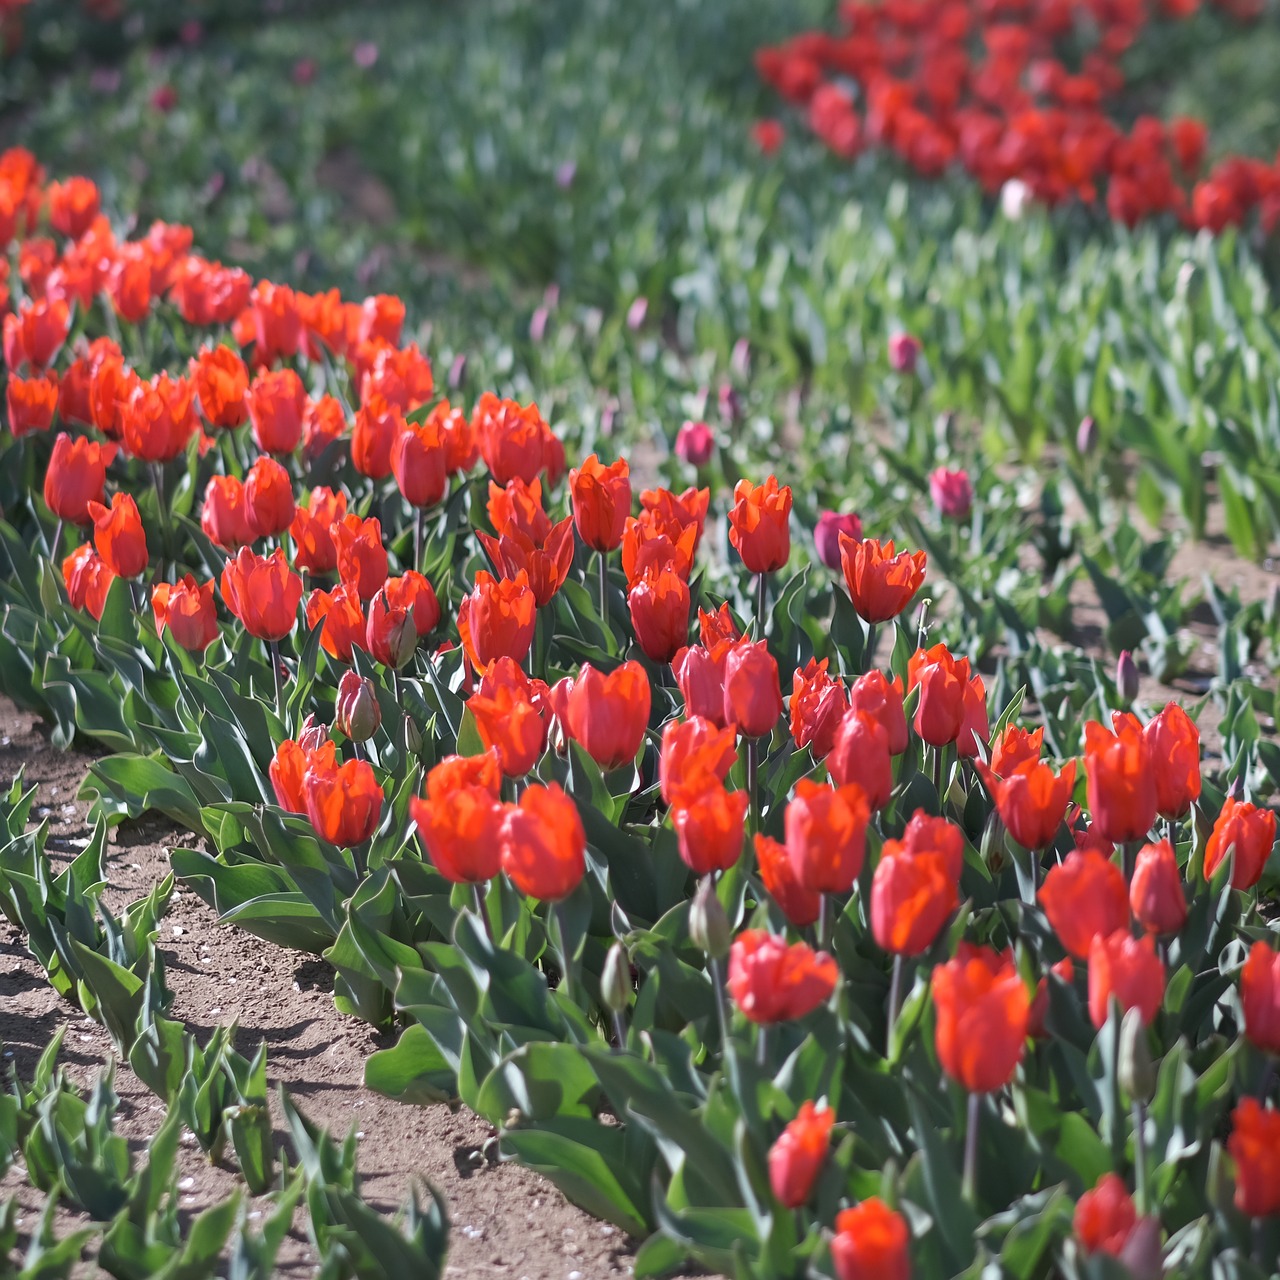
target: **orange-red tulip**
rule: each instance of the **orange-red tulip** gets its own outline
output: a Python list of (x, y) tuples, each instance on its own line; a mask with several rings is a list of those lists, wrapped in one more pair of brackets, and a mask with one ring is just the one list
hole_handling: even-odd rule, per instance
[(414, 343), (402, 348), (380, 341), (373, 344), (365, 344), (365, 349), (376, 346), (371, 359), (362, 360), (364, 370), (360, 383), (361, 401), (367, 404), (375, 400), (383, 400), (398, 407), (405, 414), (412, 413), (431, 399), (434, 386), (433, 373), (428, 359)]
[(687, 644), (691, 601), (688, 584), (670, 568), (652, 566), (629, 588), (628, 602), (632, 625), (640, 648), (652, 662), (667, 663)]
[(194, 409), (194, 389), (185, 379), (174, 379), (162, 372), (149, 382), (134, 381), (128, 400), (120, 407), (121, 432), (125, 450), (130, 456), (149, 462), (167, 462), (182, 453), (199, 427), (199, 422)]
[(724, 715), (726, 722), (733, 724), (744, 737), (757, 738), (771, 734), (782, 713), (782, 701), (777, 664), (770, 652), (766, 641), (741, 640), (732, 646), (725, 657), (724, 678)]
[(720, 727), (726, 726), (724, 703), (724, 667), (728, 647), (723, 645), (717, 655), (700, 644), (680, 649), (672, 659), (672, 669), (679, 689), (685, 701), (686, 716), (704, 718)]
[(349, 847), (358, 845), (369, 839), (377, 828), (384, 798), (371, 765), (367, 761), (354, 759), (337, 766), (330, 760), (326, 763), (318, 752), (308, 758), (303, 784), (307, 815), (318, 834), (332, 844)]
[(691, 574), (697, 539), (697, 529), (691, 526), (680, 531), (674, 537), (659, 529), (651, 522), (633, 518), (628, 520), (624, 530), (621, 558), (625, 575), (629, 585), (639, 581), (649, 568), (668, 569), (687, 581)]
[(790, 539), (789, 520), (792, 504), (792, 492), (789, 486), (779, 487), (777, 477), (770, 475), (763, 486), (753, 486), (749, 480), (739, 480), (734, 491), (734, 504), (729, 513), (730, 541), (738, 551), (748, 571), (755, 574), (769, 573), (784, 567), (790, 555)]
[(575, 803), (555, 782), (546, 786), (532, 784), (525, 788), (518, 804), (507, 808), (501, 832), (501, 866), (520, 892), (543, 901), (558, 901), (573, 892), (585, 873), (586, 836)]
[(861, 786), (874, 813), (888, 805), (893, 789), (892, 763), (888, 737), (882, 723), (863, 711), (851, 708), (842, 718), (826, 763), (831, 777), (840, 786), (854, 781)]
[(362, 474), (376, 480), (385, 479), (392, 471), (391, 455), (396, 440), (406, 429), (404, 414), (399, 406), (376, 394), (363, 403), (357, 412), (351, 436), (351, 453), (353, 465)]
[(737, 862), (743, 851), (746, 812), (749, 806), (749, 796), (743, 791), (727, 791), (721, 781), (711, 776), (705, 776), (701, 787), (698, 791), (683, 790), (670, 810), (681, 859), (699, 876), (727, 869)]
[(210, 478), (205, 490), (201, 513), (201, 527), (206, 536), (217, 546), (224, 550), (234, 551), (255, 541), (257, 534), (250, 517), (245, 487), (239, 477), (216, 475)]
[(329, 529), (337, 551), (337, 567), (340, 579), (345, 583), (354, 587), (362, 600), (369, 601), (384, 587), (388, 574), (388, 557), (383, 541), (381, 522), (377, 517), (362, 518), (354, 512), (348, 512), (342, 519), (334, 522)]
[(307, 598), (305, 616), (308, 628), (314, 628), (323, 618), (324, 624), (320, 642), (325, 651), (340, 661), (349, 663), (352, 659), (353, 648), (365, 648), (367, 624), (359, 597), (355, 590), (345, 585), (339, 585), (333, 592), (319, 588), (313, 589)]
[(766, 890), (777, 904), (788, 922), (797, 928), (809, 927), (818, 919), (821, 909), (821, 895), (801, 884), (797, 878), (785, 845), (758, 832), (753, 839), (760, 876)]
[(954, 873), (950, 848), (934, 848), (921, 841), (912, 848), (905, 841), (887, 840), (884, 845), (873, 876), (870, 909), (873, 936), (882, 949), (893, 954), (920, 955), (930, 947), (959, 903), (957, 877)]
[(1014, 840), (1028, 850), (1041, 850), (1052, 843), (1061, 827), (1075, 782), (1076, 763), (1073, 759), (1056, 775), (1049, 764), (1034, 762), (1024, 763), (1001, 779), (985, 766), (979, 763), (978, 768), (994, 799), (1001, 818)]
[(1129, 902), (1135, 920), (1149, 933), (1159, 935), (1179, 932), (1186, 920), (1188, 911), (1182, 878), (1173, 847), (1167, 839), (1145, 846), (1138, 854), (1129, 890)]
[(1142, 730), (1149, 749), (1149, 757), (1154, 771), (1158, 814), (1174, 821), (1185, 816), (1201, 793), (1200, 754), (1200, 738), (1195, 724), (1180, 705), (1171, 702)]
[(337, 566), (337, 549), (331, 530), (335, 522), (342, 521), (347, 512), (346, 494), (324, 487), (312, 488), (306, 507), (297, 505), (290, 531), (294, 552), (294, 565), (320, 575), (332, 572)]
[(482, 678), (479, 690), (465, 703), (472, 714), (481, 739), (487, 749), (496, 751), (504, 774), (513, 778), (522, 777), (532, 769), (546, 747), (549, 723), (546, 686), (542, 681), (530, 680), (515, 661), (508, 657), (498, 657)]
[(567, 695), (567, 731), (604, 771), (615, 769), (634, 759), (644, 738), (651, 707), (651, 691), (647, 673), (637, 661), (627, 661), (607, 676), (585, 663)]
[(471, 425), (480, 453), (496, 482), (502, 486), (517, 477), (529, 483), (545, 470), (552, 484), (558, 478), (554, 474), (562, 464), (562, 449), (557, 451), (558, 442), (539, 412), (536, 404), (521, 406), (512, 400), (502, 399), (486, 391), (478, 400), (472, 414)]
[(1211, 879), (1221, 863), (1234, 853), (1234, 865), (1231, 875), (1232, 886), (1238, 889), (1247, 889), (1257, 884), (1275, 843), (1277, 818), (1275, 812), (1228, 796), (1214, 826), (1206, 846), (1204, 869), (1206, 879)]
[(374, 661), (390, 668), (398, 670), (410, 661), (417, 647), (418, 635), (414, 622), (407, 609), (393, 604), (386, 590), (380, 590), (370, 602), (366, 625), (364, 646)]
[(1240, 1211), (1253, 1219), (1280, 1214), (1280, 1113), (1271, 1107), (1264, 1107), (1253, 1097), (1244, 1097), (1232, 1112), (1232, 1131), (1226, 1142), (1227, 1150), (1236, 1166), (1235, 1204)]
[(183, 648), (193, 652), (202, 652), (219, 634), (214, 598), (215, 582), (211, 579), (200, 585), (192, 574), (188, 574), (175, 584), (160, 582), (152, 588), (152, 605), (157, 633), (168, 627), (176, 642)]
[(314, 759), (321, 771), (327, 772), (336, 768), (335, 758), (336, 744), (327, 740), (314, 750), (309, 750), (299, 741), (286, 739), (278, 746), (268, 771), (278, 805), (289, 812), (303, 814), (307, 812), (304, 779), (310, 762)]
[(984, 946), (972, 946), (962, 942), (955, 958), (935, 968), (931, 982), (936, 1019), (935, 1044), (942, 1069), (971, 1093), (989, 1093), (1008, 1085), (1022, 1056), (1028, 1031), (1030, 997), (1009, 951), (999, 952)]
[(213, 427), (232, 429), (239, 427), (246, 421), (248, 414), (246, 398), (249, 386), (249, 378), (247, 368), (238, 353), (225, 344), (203, 349), (190, 363), (190, 377), (200, 409), (208, 423)]
[(414, 570), (408, 570), (402, 575), (387, 578), (380, 593), (385, 595), (391, 608), (403, 608), (412, 619), (418, 638), (424, 637), (434, 629), (440, 620), (441, 612), (439, 603), (433, 588), (425, 576)]
[(498, 798), (502, 772), (494, 752), (477, 757), (447, 757), (427, 775), (427, 799), (411, 798), (409, 811), (434, 867), (453, 883), (483, 883), (496, 875), (501, 866), (503, 810)]
[(289, 568), (282, 549), (278, 548), (267, 558), (259, 556), (246, 547), (226, 563), (220, 583), (223, 597), (230, 611), (238, 617), (250, 634), (268, 641), (279, 641), (293, 629), (302, 592), (302, 579)]
[(447, 489), (447, 447), (437, 422), (429, 419), (421, 424), (409, 424), (394, 440), (391, 453), (391, 469), (401, 493), (411, 506), (422, 508), (433, 506), (442, 499)]
[(1144, 1025), (1149, 1025), (1162, 1003), (1165, 989), (1165, 971), (1149, 934), (1136, 939), (1124, 928), (1105, 936), (1094, 936), (1088, 955), (1088, 1006), (1091, 1019), (1096, 1028), (1101, 1029), (1107, 1019), (1111, 998), (1117, 999), (1122, 1013), (1137, 1008)]
[(136, 503), (131, 495), (117, 492), (113, 497), (109, 508), (93, 500), (88, 505), (88, 512), (94, 524), (94, 544), (99, 554), (116, 575), (126, 578), (136, 577), (146, 569), (149, 559), (144, 530)]
[(83, 177), (73, 177), (64, 182), (52, 182), (48, 189), (50, 223), (56, 232), (76, 240), (91, 227), (100, 212), (100, 195), (97, 185), (90, 179)]
[(871, 670), (855, 680), (849, 692), (849, 708), (866, 715), (881, 725), (885, 732), (888, 750), (891, 755), (898, 755), (906, 749), (908, 736), (904, 707), (904, 693), (901, 677), (896, 677), (891, 681), (879, 670)]
[(622, 458), (605, 467), (594, 452), (582, 464), (580, 468), (569, 470), (569, 481), (574, 523), (580, 537), (586, 546), (600, 552), (612, 551), (621, 544), (625, 525), (630, 514), (632, 495), (628, 462)]
[(1264, 940), (1255, 941), (1241, 970), (1240, 987), (1244, 1018), (1245, 1037), (1255, 1046), (1265, 1052), (1280, 1054), (1280, 956)]
[(834, 787), (803, 778), (796, 786), (795, 795), (786, 808), (784, 820), (787, 852), (795, 877), (804, 888), (819, 893), (847, 893), (859, 876), (865, 857), (866, 830), (870, 819), (870, 810), (863, 789), (855, 783)]
[(840, 535), (841, 564), (854, 609), (867, 623), (876, 624), (896, 617), (907, 608), (925, 578), (926, 555), (924, 551), (895, 553), (894, 542), (883, 544), (874, 539), (853, 540), (846, 535)]
[(64, 299), (38, 299), (22, 303), (18, 310), (5, 316), (3, 327), (3, 347), (4, 361), (11, 373), (28, 365), (34, 370), (43, 370), (51, 364), (65, 340), (70, 328), (70, 307)]
[(835, 1220), (836, 1233), (831, 1242), (831, 1252), (838, 1280), (910, 1280), (910, 1231), (904, 1218), (874, 1196), (851, 1208), (840, 1211)]
[(817, 1108), (812, 1101), (804, 1101), (797, 1114), (770, 1148), (768, 1162), (771, 1189), (776, 1199), (786, 1208), (796, 1209), (807, 1201), (829, 1152), (830, 1137), (835, 1121), (835, 1112), (827, 1104)]
[(104, 495), (106, 469), (116, 455), (116, 445), (92, 441), (85, 437), (73, 438), (61, 432), (56, 439), (45, 474), (43, 490), (46, 505), (58, 518), (77, 524), (89, 524), (92, 519), (88, 509), (90, 502), (101, 502)]
[(699, 792), (708, 780), (723, 782), (737, 759), (736, 736), (731, 729), (718, 727), (704, 717), (693, 716), (684, 721), (672, 720), (664, 727), (659, 760), (659, 771), (661, 791), (664, 801), (670, 805)]
[(24, 379), (12, 374), (8, 378), (6, 389), (6, 403), (9, 431), (15, 439), (34, 433), (50, 430), (59, 401), (59, 380), (56, 372), (51, 371)]
[(244, 498), (249, 522), (257, 537), (274, 537), (291, 527), (296, 511), (292, 480), (287, 470), (273, 458), (263, 455), (253, 463), (245, 479)]
[(264, 370), (257, 375), (246, 392), (245, 401), (255, 443), (264, 453), (285, 454), (293, 452), (301, 441), (306, 402), (306, 390), (298, 374), (293, 369), (286, 368), (278, 370)]
[(63, 560), (62, 569), (64, 582), (72, 608), (87, 610), (95, 620), (99, 620), (105, 607), (107, 595), (116, 575), (90, 544), (83, 544)]
[(927, 650), (918, 650), (910, 660), (908, 668), (908, 690), (919, 687), (919, 697), (914, 722), (916, 733), (926, 742), (937, 748), (957, 741), (965, 716), (965, 694), (970, 677), (968, 658), (955, 658), (944, 644), (938, 644)]
[(497, 657), (509, 656), (519, 663), (523, 662), (532, 643), (536, 622), (536, 602), (526, 574), (521, 572), (511, 581), (497, 579), (481, 569), (477, 574), (473, 590), (461, 603), (458, 618), (460, 638), (468, 659), (478, 673), (483, 674)]
[(331, 444), (342, 436), (348, 426), (342, 403), (333, 396), (325, 395), (314, 401), (308, 400), (303, 420), (303, 455), (308, 460), (316, 458)]
[(1123, 1180), (1114, 1172), (1103, 1175), (1094, 1188), (1081, 1196), (1075, 1209), (1073, 1225), (1076, 1236), (1086, 1254), (1101, 1253), (1116, 1257), (1121, 1255), (1137, 1223), (1136, 1205)]
[(1103, 836), (1117, 844), (1144, 839), (1155, 819), (1157, 799), (1154, 770), (1148, 744), (1136, 719), (1130, 715), (1118, 715), (1113, 718), (1114, 733), (1096, 721), (1085, 725), (1085, 765), (1089, 808), (1095, 825)]
[(789, 709), (791, 733), (797, 749), (809, 747), (815, 760), (824, 760), (833, 746), (836, 732), (849, 704), (843, 684), (828, 674), (828, 659), (811, 659), (805, 667), (795, 671)]
[(477, 535), (501, 577), (512, 581), (523, 572), (526, 576), (538, 607), (543, 607), (551, 600), (564, 583), (572, 566), (573, 554), (572, 520), (567, 517), (553, 527), (546, 519), (544, 537), (532, 537), (513, 520), (496, 538), (480, 530)]
[(733, 1000), (750, 1021), (764, 1025), (802, 1018), (827, 1001), (835, 988), (839, 973), (835, 960), (825, 952), (815, 952), (803, 943), (787, 944), (785, 940), (762, 930), (745, 930), (733, 943), (730, 950), (727, 987)]
[(1010, 776), (1021, 765), (1039, 762), (1044, 731), (1043, 726), (1030, 733), (1017, 725), (1009, 724), (992, 746), (989, 763), (990, 771), (1000, 777)]
[(641, 492), (639, 501), (641, 506), (640, 523), (665, 534), (674, 542), (682, 542), (686, 531), (693, 530), (691, 554), (695, 552), (704, 531), (710, 500), (710, 489), (689, 487), (678, 495), (663, 488)]
[(1070, 852), (1061, 864), (1052, 867), (1038, 893), (1038, 899), (1064, 948), (1076, 958), (1087, 958), (1095, 937), (1105, 937), (1128, 926), (1129, 908), (1127, 887), (1121, 869), (1096, 850), (1076, 850)]

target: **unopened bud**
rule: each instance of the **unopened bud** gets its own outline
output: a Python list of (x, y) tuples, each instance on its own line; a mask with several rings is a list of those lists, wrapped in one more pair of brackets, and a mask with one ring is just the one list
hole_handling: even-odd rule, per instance
[(601, 975), (601, 994), (604, 1005), (612, 1013), (622, 1013), (629, 1007), (632, 991), (630, 967), (626, 952), (620, 943), (615, 942), (608, 951)]
[(1133, 1101), (1148, 1102), (1155, 1092), (1156, 1079), (1149, 1046), (1146, 1028), (1140, 1009), (1132, 1008), (1125, 1013), (1121, 1026), (1118, 1062), (1118, 1074), (1121, 1087)]
[(751, 365), (751, 349), (749, 340), (744, 337), (736, 340), (731, 353), (730, 366), (734, 376), (745, 381), (750, 377)]
[(346, 671), (340, 682), (336, 701), (335, 724), (352, 742), (365, 742), (375, 734), (381, 723), (381, 711), (375, 688), (371, 680), (352, 671)]
[(405, 715), (404, 720), (404, 739), (406, 753), (410, 756), (417, 756), (421, 751), (423, 739), (421, 731), (417, 724), (411, 716)]
[(702, 882), (692, 902), (689, 917), (689, 933), (694, 945), (712, 958), (721, 958), (728, 953), (732, 940), (732, 933), (727, 916), (716, 894), (710, 877), (705, 877)]
[(1123, 650), (1119, 657), (1116, 670), (1116, 686), (1121, 702), (1127, 706), (1137, 698), (1139, 691), (1139, 674), (1137, 666), (1129, 650)]
[(718, 399), (719, 411), (723, 420), (731, 424), (736, 424), (740, 422), (742, 417), (742, 410), (741, 401), (737, 391), (730, 383), (723, 383), (718, 390)]
[(459, 390), (464, 385), (467, 367), (467, 358), (465, 354), (457, 354), (450, 367), (447, 380), (450, 390)]
[(1098, 441), (1098, 428), (1095, 420), (1090, 414), (1082, 419), (1077, 430), (1076, 445), (1078, 453), (1082, 456), (1088, 457), (1095, 451)]
[(1128, 1270), (1131, 1280), (1161, 1280), (1164, 1274), (1163, 1253), (1161, 1238), (1161, 1223), (1157, 1216), (1140, 1217), (1130, 1232), (1119, 1255), (1120, 1260)]
[(306, 754), (319, 749), (329, 737), (328, 725), (317, 723), (314, 713), (307, 716), (297, 739), (299, 745)]

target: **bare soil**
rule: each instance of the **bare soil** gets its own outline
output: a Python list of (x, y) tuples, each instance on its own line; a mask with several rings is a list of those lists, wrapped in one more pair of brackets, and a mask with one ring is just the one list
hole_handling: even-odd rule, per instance
[[(329, 967), (312, 956), (285, 950), (223, 925), (198, 897), (179, 888), (163, 921), (160, 942), (174, 1002), (170, 1013), (203, 1039), (217, 1024), (237, 1023), (240, 1051), (250, 1053), (266, 1039), (270, 1084), (282, 1083), (307, 1116), (341, 1138), (354, 1128), (360, 1140), (361, 1195), (382, 1213), (402, 1207), (414, 1182), (427, 1179), (444, 1193), (452, 1224), (448, 1277), (509, 1277), (513, 1280), (593, 1280), (630, 1274), (635, 1242), (569, 1204), (548, 1181), (513, 1164), (491, 1164), (483, 1149), (494, 1130), (468, 1111), (405, 1106), (363, 1088), (365, 1057), (386, 1044), (370, 1026), (335, 1011)], [(67, 1027), (61, 1060), (76, 1083), (87, 1084), (111, 1060), (112, 1046), (107, 1033), (55, 993), (26, 949), (22, 933), (0, 918), (0, 1034), (6, 1066), (28, 1079), (40, 1053), (60, 1028)], [(0, 698), (0, 783), (25, 766), (27, 782), (40, 784), (33, 817), (51, 819), (50, 856), (71, 858), (87, 839), (86, 804), (75, 797), (92, 756), (52, 749), (36, 718)], [(169, 872), (169, 849), (191, 841), (186, 832), (146, 817), (112, 832), (107, 867), (109, 907), (115, 910), (144, 895)], [(232, 1164), (211, 1165), (188, 1134), (182, 1148), (179, 1175), (183, 1209), (193, 1215), (242, 1186)], [(116, 1066), (114, 1087), (121, 1100), (115, 1123), (140, 1159), (164, 1116), (163, 1104), (122, 1065)], [(17, 1197), (22, 1249), (38, 1221), (45, 1197), (29, 1185), (21, 1158), (0, 1182), (0, 1198)], [(318, 1268), (301, 1207), (279, 1257), (278, 1275), (302, 1278)], [(68, 1209), (59, 1213), (58, 1235), (89, 1220)], [(289, 1145), (277, 1113), (279, 1145)], [(97, 1274), (88, 1259), (77, 1274)]]

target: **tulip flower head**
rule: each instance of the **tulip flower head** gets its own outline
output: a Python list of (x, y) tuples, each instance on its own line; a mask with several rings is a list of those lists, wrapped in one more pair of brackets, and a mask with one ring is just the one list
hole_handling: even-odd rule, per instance
[(1244, 1020), (1244, 1034), (1254, 1046), (1267, 1053), (1280, 1054), (1280, 957), (1266, 941), (1255, 941), (1240, 972), (1240, 989)]
[(1243, 1097), (1232, 1112), (1232, 1130), (1225, 1146), (1236, 1166), (1235, 1205), (1241, 1212), (1252, 1218), (1269, 1217), (1280, 1213), (1280, 1113), (1271, 1107), (1263, 1107), (1254, 1097)]
[(139, 576), (146, 569), (149, 559), (144, 530), (136, 503), (131, 494), (115, 493), (109, 508), (96, 501), (91, 501), (87, 508), (94, 525), (94, 544), (100, 556), (117, 576), (131, 578)]
[(1089, 986), (1088, 997), (1089, 1013), (1095, 1027), (1101, 1029), (1106, 1022), (1112, 998), (1117, 1000), (1122, 1012), (1137, 1008), (1145, 1026), (1150, 1024), (1164, 999), (1165, 972), (1149, 934), (1136, 939), (1124, 928), (1106, 936), (1099, 935), (1094, 938), (1088, 954)]
[(816, 1106), (812, 1101), (804, 1101), (797, 1114), (770, 1148), (768, 1162), (771, 1189), (776, 1199), (786, 1208), (797, 1208), (807, 1202), (829, 1151), (831, 1132), (835, 1122), (835, 1112), (827, 1105)]
[(1127, 927), (1129, 918), (1128, 890), (1122, 872), (1109, 858), (1094, 850), (1075, 849), (1062, 862), (1051, 868), (1038, 893), (1038, 899), (1064, 948), (1078, 959), (1087, 958), (1095, 937), (1104, 937)]
[(1122, 1179), (1116, 1173), (1106, 1173), (1094, 1188), (1081, 1196), (1074, 1213), (1074, 1228), (1076, 1236), (1086, 1254), (1100, 1253), (1119, 1258), (1137, 1223), (1137, 1210), (1133, 1199)]
[(152, 610), (158, 634), (167, 627), (175, 640), (182, 648), (192, 652), (202, 652), (218, 637), (219, 631), (214, 600), (215, 582), (211, 579), (200, 585), (193, 575), (188, 574), (175, 584), (160, 582), (152, 587)]
[(910, 1231), (904, 1218), (878, 1198), (871, 1197), (837, 1215), (835, 1222), (836, 1233), (831, 1242), (831, 1252), (838, 1280), (910, 1280)]
[(1277, 819), (1275, 812), (1228, 796), (1210, 835), (1205, 851), (1204, 874), (1210, 880), (1225, 860), (1232, 856), (1231, 884), (1237, 889), (1247, 889), (1256, 885), (1275, 844)]
[(568, 694), (566, 711), (568, 732), (604, 771), (613, 770), (635, 759), (648, 724), (651, 702), (651, 690), (647, 674), (638, 662), (628, 661), (606, 676), (588, 663), (583, 665)]
[(745, 930), (731, 946), (727, 986), (732, 999), (750, 1021), (763, 1025), (802, 1018), (829, 999), (838, 980), (838, 968), (834, 959), (822, 951), (815, 952), (804, 943), (787, 944), (785, 940), (762, 930)]
[(507, 807), (501, 831), (501, 866), (520, 892), (543, 901), (557, 901), (569, 895), (577, 886), (585, 873), (586, 838), (576, 805), (555, 782), (547, 786), (532, 784), (525, 789), (518, 804)]
[(846, 537), (856, 543), (862, 539), (862, 525), (859, 516), (854, 513), (838, 513), (827, 509), (821, 513), (815, 527), (814, 536), (819, 559), (827, 568), (837, 571), (841, 570), (841, 536)]
[(893, 541), (884, 544), (869, 538), (857, 541), (841, 533), (839, 540), (843, 573), (855, 611), (866, 622), (873, 625), (895, 618), (909, 606), (925, 577), (926, 552), (896, 552)]
[(1022, 1056), (1028, 1029), (1030, 997), (1010, 953), (962, 943), (956, 957), (933, 970), (933, 996), (936, 1018), (935, 1044), (943, 1070), (971, 1093), (989, 1093), (1008, 1085)]
[(770, 475), (763, 486), (754, 486), (747, 480), (740, 480), (734, 489), (734, 504), (729, 513), (730, 541), (738, 551), (747, 570), (755, 574), (766, 574), (782, 568), (787, 562), (790, 552), (789, 520), (792, 504), (792, 491), (788, 485), (780, 488), (776, 477)]

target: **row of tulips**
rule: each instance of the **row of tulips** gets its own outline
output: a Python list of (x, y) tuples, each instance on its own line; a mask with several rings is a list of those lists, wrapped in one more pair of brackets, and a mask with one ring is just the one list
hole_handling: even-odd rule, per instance
[[(1114, 3), (1102, 0), (1076, 5), (1049, 0), (1020, 5), (959, 2), (932, 4), (911, 0), (843, 4), (838, 7), (844, 33), (807, 32), (757, 55), (758, 70), (785, 98), (806, 110), (808, 127), (839, 156), (851, 159), (868, 147), (888, 148), (924, 177), (936, 177), (958, 162), (992, 194), (1008, 186), (1007, 200), (1015, 207), (1028, 197), (1052, 204), (1074, 199), (1089, 205), (1104, 201), (1109, 216), (1130, 226), (1153, 216), (1173, 214), (1189, 226), (1218, 232), (1255, 214), (1268, 235), (1280, 218), (1280, 164), (1229, 155), (1206, 172), (1209, 136), (1203, 121), (1182, 117), (1168, 123), (1143, 115), (1127, 130), (1112, 116), (1126, 80), (1120, 59), (1156, 17), (1177, 22), (1195, 16), (1199, 3)], [(1237, 20), (1258, 21), (1263, 6), (1255, 0), (1222, 0), (1217, 6)], [(754, 136), (766, 152), (780, 147), (785, 133), (778, 120), (758, 121)]]
[[(154, 721), (132, 720), (137, 752), (219, 854), (174, 857), (186, 880), (249, 929), (280, 938), (283, 900), (339, 971), (339, 1006), (403, 1018), (401, 1043), (370, 1061), (370, 1083), (427, 1079), (499, 1123), (505, 1148), (631, 1231), (658, 1228), (636, 1269), (652, 1275), (687, 1258), (750, 1275), (973, 1274), (997, 1258), (1017, 1274), (1082, 1273), (1108, 1255), (1144, 1277), (1192, 1256), (1252, 1274), (1280, 1233), (1269, 1162), (1280, 1117), (1252, 1056), (1280, 1052), (1280, 972), (1259, 892), (1275, 842), (1276, 813), (1203, 777), (1198, 729), (1182, 707), (1080, 724), (1081, 758), (1043, 759), (1043, 731), (1018, 724), (1023, 698), (992, 708), (984, 675), (928, 635), (924, 555), (867, 535), (850, 514), (824, 516), (817, 563), (775, 582), (797, 559), (789, 487), (741, 480), (722, 509), (709, 489), (634, 491), (626, 461), (569, 460), (538, 408), (485, 393), (468, 414), (436, 396), (429, 363), (403, 336), (397, 299), (308, 298), (193, 257), (191, 232), (171, 227), (118, 246), (98, 213), (68, 225), (31, 163), (22, 218), (48, 217), (64, 241), (42, 283), (5, 321), (14, 465), (33, 480), (25, 511), (9, 513), (55, 561), (38, 598), (67, 613), (67, 654), (101, 663), (149, 703)], [(215, 330), (181, 374), (148, 370), (158, 323), (189, 352), (194, 327)], [(150, 587), (151, 623), (121, 613), (130, 582)], [(43, 383), (57, 392), (44, 420), (31, 419), (25, 389)], [(17, 625), (25, 570), (5, 592), (6, 626)], [(1235, 1200), (1214, 1191), (1225, 1136)], [(130, 627), (141, 675), (114, 653)], [(88, 295), (63, 292), (78, 269), (93, 283)], [(705, 553), (724, 529), (731, 560)], [(68, 526), (84, 539), (61, 557)]]

